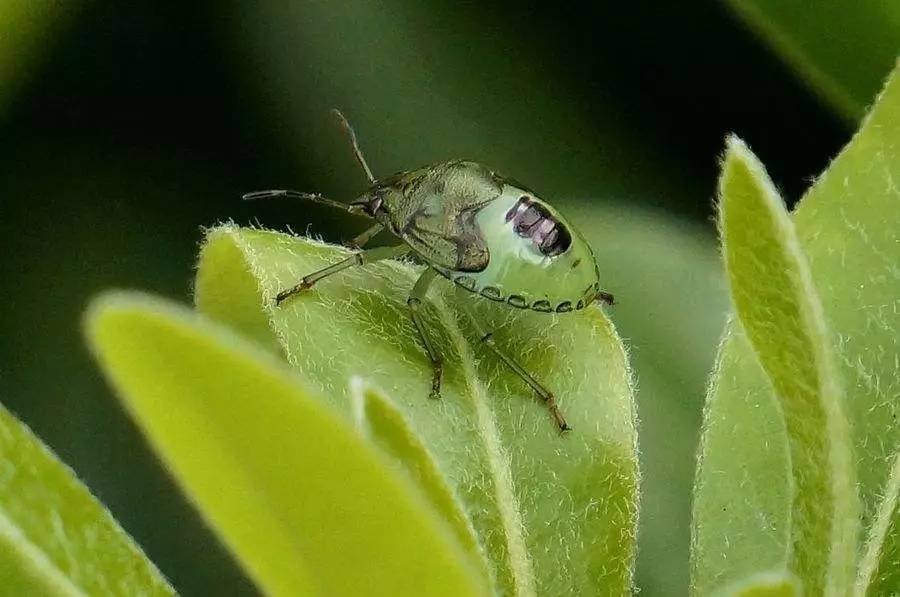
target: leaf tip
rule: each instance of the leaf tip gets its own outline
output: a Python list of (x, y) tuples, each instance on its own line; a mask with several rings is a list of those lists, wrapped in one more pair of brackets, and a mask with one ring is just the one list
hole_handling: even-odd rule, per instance
[(115, 317), (127, 304), (132, 304), (139, 293), (119, 290), (108, 290), (100, 293), (89, 301), (82, 319), (82, 330), (90, 349), (96, 354), (98, 350), (97, 343), (110, 319)]
[(725, 138), (725, 151), (723, 155), (720, 180), (720, 200), (724, 198), (726, 187), (736, 175), (747, 175), (757, 180), (769, 180), (764, 167), (747, 143), (735, 134), (731, 133)]

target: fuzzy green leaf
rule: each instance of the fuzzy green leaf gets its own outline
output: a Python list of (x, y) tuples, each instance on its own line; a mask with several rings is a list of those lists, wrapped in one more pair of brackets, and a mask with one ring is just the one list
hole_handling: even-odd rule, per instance
[[(385, 390), (431, 454), (461, 502), (490, 561), (496, 584), (503, 594), (623, 593), (631, 586), (637, 507), (636, 439), (630, 381), (622, 346), (608, 320), (596, 309), (560, 316), (510, 310), (473, 296), (471, 300), (498, 343), (554, 391), (575, 432), (560, 436), (544, 405), (494, 357), (469, 340), (478, 337), (457, 315), (452, 288), (440, 281), (431, 288), (425, 321), (446, 361), (442, 400), (429, 400), (431, 367), (410, 320), (405, 301), (421, 268), (398, 262), (383, 262), (348, 270), (318, 283), (314, 289), (276, 309), (273, 296), (306, 274), (345, 257), (347, 250), (283, 234), (226, 226), (211, 230), (202, 253), (196, 288), (199, 309), (276, 349), (336, 407), (351, 416), (348, 379), (361, 374)], [(252, 303), (253, 313), (240, 311)]]
[(29, 429), (0, 405), (0, 595), (36, 595), (59, 596), (82, 595), (173, 595), (174, 591), (107, 511), (78, 480), (72, 471), (58, 460)]
[(616, 304), (610, 313), (621, 336), (626, 339), (630, 361), (637, 380), (636, 397), (640, 422), (641, 486), (640, 547), (637, 559), (636, 582), (641, 591), (651, 594), (686, 594), (689, 583), (689, 552), (691, 497), (695, 455), (703, 405), (704, 390), (728, 308), (727, 290), (712, 229), (629, 206), (611, 206), (598, 202), (564, 207), (564, 213), (581, 228), (594, 249), (602, 276), (602, 284), (616, 295)]
[[(798, 243), (794, 227), (781, 200), (759, 161), (740, 140), (730, 137), (720, 180), (720, 227), (732, 297), (739, 322), (778, 399), (788, 437), (792, 488), (789, 566), (813, 593), (842, 593), (849, 586), (855, 555), (856, 527), (858, 520), (849, 430), (843, 407), (843, 396), (819, 299), (812, 283), (808, 265)], [(704, 457), (717, 458), (707, 452)]]
[[(361, 432), (374, 442), (388, 455), (422, 488), (434, 507), (452, 527), (461, 545), (474, 555), (473, 559), (481, 564), (485, 562), (474, 530), (458, 498), (443, 476), (433, 456), (418, 436), (409, 426), (402, 413), (387, 396), (361, 379), (352, 380), (351, 387), (356, 423)], [(489, 575), (488, 569), (484, 569), (485, 576)]]
[(455, 540), (452, 530), (436, 515), (412, 484), (394, 472), (387, 462), (359, 439), (353, 429), (307, 393), (285, 367), (250, 343), (227, 330), (170, 303), (136, 295), (110, 295), (95, 302), (88, 317), (88, 335), (103, 368), (126, 405), (175, 476), (261, 589), (274, 595), (476, 595), (486, 593), (485, 578)]
[(868, 540), (862, 553), (857, 581), (855, 594), (861, 597), (865, 595), (896, 595), (900, 590), (900, 452), (895, 457), (891, 473), (875, 518), (872, 523), (868, 536)]
[(716, 593), (717, 597), (793, 597), (803, 595), (801, 585), (793, 575), (784, 571), (757, 573), (748, 578), (743, 579)]
[(900, 3), (880, 0), (859, 0), (852, 2), (821, 2), (813, 4), (799, 0), (727, 0), (734, 10), (847, 119), (857, 121), (878, 89), (885, 71), (890, 69), (900, 49)]
[[(900, 291), (900, 241), (900, 210), (896, 209), (900, 191), (895, 181), (900, 171), (900, 79), (895, 72), (860, 131), (811, 188), (793, 215), (797, 242), (792, 253), (808, 259), (812, 292), (800, 292), (810, 300), (820, 297), (827, 345), (802, 359), (794, 351), (814, 346), (817, 331), (799, 335), (785, 318), (787, 305), (771, 295), (790, 296), (811, 285), (772, 277), (773, 262), (771, 248), (757, 247), (762, 253), (745, 252), (742, 266), (755, 273), (755, 304), (746, 281), (735, 298), (739, 319), (724, 341), (708, 398), (696, 491), (694, 521), (693, 582), (698, 594), (760, 570), (782, 568), (788, 559), (806, 575), (814, 569), (815, 547), (796, 544), (799, 529), (813, 530), (811, 514), (822, 515), (813, 508), (800, 515), (796, 508), (816, 476), (831, 475), (832, 491), (818, 495), (822, 507), (841, 512), (838, 486), (857, 479), (864, 541), (874, 530), (873, 522), (889, 486), (894, 457), (900, 442), (896, 397), (900, 391), (900, 312), (897, 302)], [(835, 478), (836, 446), (844, 441), (834, 428), (827, 407), (807, 412), (785, 405), (785, 390), (818, 391), (823, 398), (822, 374), (829, 359), (836, 367), (835, 377), (843, 380), (845, 413), (850, 422), (853, 475), (846, 479)], [(795, 479), (800, 466), (816, 466), (813, 459), (794, 461), (792, 475), (788, 449), (796, 457), (798, 431), (814, 437), (812, 419), (819, 416), (826, 469)], [(831, 558), (832, 588), (850, 590), (837, 566), (851, 534), (846, 517), (832, 520), (832, 552), (820, 551), (818, 558)], [(778, 361), (817, 371), (817, 383), (799, 369), (778, 377)], [(762, 222), (744, 221), (745, 231), (737, 230), (749, 242), (761, 243), (749, 233)], [(807, 331), (816, 328), (808, 307), (799, 321)], [(729, 257), (729, 271), (734, 289), (734, 271)], [(809, 584), (806, 589), (815, 591), (822, 584)], [(833, 359), (821, 357), (831, 351)]]

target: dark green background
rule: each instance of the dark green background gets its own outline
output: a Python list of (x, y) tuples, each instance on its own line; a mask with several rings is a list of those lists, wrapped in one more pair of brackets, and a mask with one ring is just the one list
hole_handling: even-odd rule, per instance
[[(0, 399), (72, 466), (183, 594), (248, 594), (254, 591), (179, 494), (106, 387), (84, 347), (78, 326), (86, 301), (99, 290), (112, 287), (140, 288), (188, 302), (200, 227), (227, 219), (315, 233), (337, 241), (361, 227), (326, 209), (290, 203), (242, 204), (238, 196), (248, 190), (285, 186), (350, 198), (364, 183), (326, 109), (341, 106), (354, 121), (373, 169), (381, 173), (452, 157), (476, 158), (539, 188), (544, 196), (587, 206), (604, 203), (651, 208), (661, 218), (698, 224), (710, 237), (717, 159), (725, 133), (738, 132), (762, 158), (791, 202), (847, 139), (851, 129), (720, 2), (548, 4), (394, 1), (361, 7), (363, 3), (87, 2), (54, 20), (33, 59), (22, 62), (21, 85), (0, 112), (0, 277), (4, 289), (0, 325)], [(682, 594), (686, 573), (686, 535), (673, 556), (684, 573), (669, 583), (641, 569), (638, 582), (648, 594)], [(702, 379), (693, 396), (676, 405), (696, 428), (702, 397)], [(689, 457), (697, 434), (678, 438)], [(656, 404), (641, 403), (642, 418), (651, 417)], [(714, 336), (701, 352), (711, 365)], [(694, 463), (684, 458), (673, 466), (688, 473)]]

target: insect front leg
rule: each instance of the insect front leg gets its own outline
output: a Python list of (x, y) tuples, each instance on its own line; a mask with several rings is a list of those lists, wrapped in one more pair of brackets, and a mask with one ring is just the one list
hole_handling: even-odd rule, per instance
[(443, 363), (442, 359), (428, 335), (420, 311), (428, 289), (438, 271), (428, 267), (421, 275), (415, 284), (407, 301), (411, 316), (427, 353), (433, 365), (432, 387), (430, 397), (435, 399), (440, 397)]
[(359, 252), (339, 262), (305, 276), (294, 286), (278, 293), (275, 300), (277, 305), (293, 295), (299, 293), (312, 287), (317, 281), (351, 267), (385, 259), (393, 258), (405, 253), (409, 250), (405, 244), (391, 247), (381, 247)]
[(457, 286), (456, 290), (460, 306), (471, 321), (480, 337), (481, 342), (494, 352), (504, 363), (534, 390), (547, 406), (561, 433), (572, 429), (567, 423), (564, 416), (558, 406), (554, 395), (539, 382), (511, 357), (496, 345), (492, 332), (486, 329), (481, 325), (468, 302), (471, 298), (471, 293)]

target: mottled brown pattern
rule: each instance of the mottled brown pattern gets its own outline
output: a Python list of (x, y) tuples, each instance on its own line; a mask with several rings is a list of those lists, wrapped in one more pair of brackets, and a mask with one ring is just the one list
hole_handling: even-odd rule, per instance
[(399, 173), (377, 181), (362, 202), (381, 223), (408, 243), (414, 250), (431, 263), (449, 270), (476, 272), (486, 268), (490, 259), (489, 249), (475, 222), (477, 211), (498, 197), (503, 188), (485, 167), (469, 161), (453, 161), (447, 163)]

